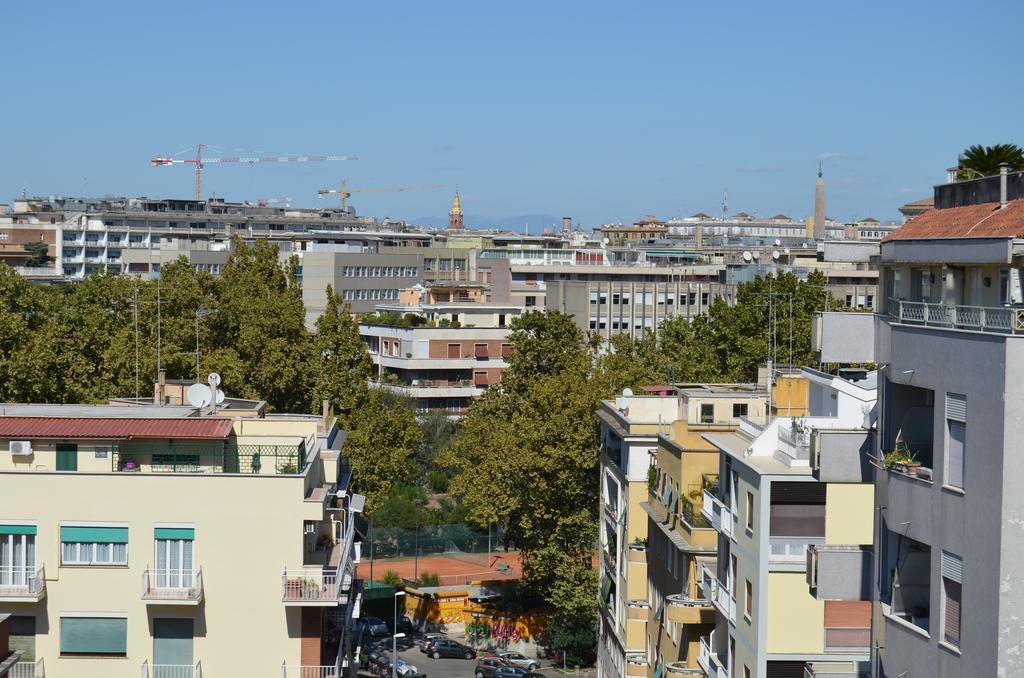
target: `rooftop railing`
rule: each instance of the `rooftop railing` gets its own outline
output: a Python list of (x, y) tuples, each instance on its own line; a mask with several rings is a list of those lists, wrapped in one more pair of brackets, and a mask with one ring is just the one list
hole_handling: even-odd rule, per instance
[(306, 442), (290, 445), (239, 445), (235, 444), (209, 445), (180, 443), (128, 444), (114, 443), (111, 448), (112, 471), (120, 472), (179, 473), (228, 473), (262, 475), (284, 475), (301, 473), (305, 464)]
[(1024, 334), (1024, 308), (1007, 306), (999, 307), (990, 307), (967, 305), (952, 305), (930, 302), (889, 299), (888, 308), (889, 319), (899, 323), (1004, 334)]
[(31, 661), (23, 661), (17, 662), (10, 668), (9, 678), (45, 678), (45, 673), (43, 660), (41, 658), (33, 662)]

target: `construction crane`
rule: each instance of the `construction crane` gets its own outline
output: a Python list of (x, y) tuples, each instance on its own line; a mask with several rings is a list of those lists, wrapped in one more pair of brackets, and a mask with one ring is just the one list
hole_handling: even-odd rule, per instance
[(287, 208), (293, 200), (291, 197), (274, 197), (276, 198), (258, 199), (256, 203), (256, 207), (264, 207), (277, 204), (283, 204)]
[(228, 163), (241, 164), (301, 162), (349, 160), (356, 160), (358, 156), (350, 155), (304, 155), (233, 157), (205, 158), (201, 155), (206, 144), (197, 144), (195, 158), (186, 159), (171, 157), (156, 157), (151, 160), (151, 166), (162, 166), (176, 164), (195, 164), (195, 200), (202, 200), (202, 170), (205, 164), (221, 164)]
[(403, 192), (413, 190), (420, 190), (444, 188), (444, 184), (415, 184), (392, 187), (350, 188), (347, 187), (347, 180), (343, 178), (338, 189), (319, 189), (318, 196), (322, 199), (325, 195), (336, 194), (340, 196), (340, 202), (343, 210), (347, 209), (347, 199), (354, 193), (387, 192)]

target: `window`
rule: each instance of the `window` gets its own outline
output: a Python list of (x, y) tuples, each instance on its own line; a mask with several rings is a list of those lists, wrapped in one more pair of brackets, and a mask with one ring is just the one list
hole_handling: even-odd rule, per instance
[(734, 403), (733, 406), (733, 418), (737, 418), (747, 416), (748, 412), (748, 403)]
[(945, 485), (960, 488), (964, 488), (964, 480), (966, 445), (966, 396), (952, 393), (946, 393), (947, 438), (946, 471)]
[(955, 647), (961, 647), (961, 610), (962, 588), (962, 558), (943, 550), (941, 567), (942, 573), (942, 595), (943, 641)]
[(194, 554), (194, 528), (156, 528), (154, 533), (155, 547), (155, 563), (156, 587), (161, 588), (190, 588), (193, 584)]
[(744, 613), (746, 618), (750, 619), (752, 616), (753, 601), (752, 588), (752, 584), (749, 580), (745, 580), (744, 597)]
[(36, 575), (35, 562), (35, 537), (37, 529), (35, 525), (0, 525), (0, 587), (9, 586), (22, 587), (29, 586), (35, 582)]
[(56, 471), (77, 471), (77, 444), (56, 444)]
[(754, 522), (754, 497), (752, 492), (748, 491), (746, 493), (746, 530), (752, 533)]
[(537, 303), (536, 300), (536, 296), (525, 296), (525, 307), (536, 307)]
[(127, 565), (128, 527), (121, 527), (61, 526), (61, 562), (65, 565)]
[(61, 616), (60, 621), (60, 652), (62, 656), (126, 656), (127, 638), (127, 617), (87, 617)]
[(714, 420), (714, 403), (702, 403), (700, 406), (700, 423), (712, 423)]

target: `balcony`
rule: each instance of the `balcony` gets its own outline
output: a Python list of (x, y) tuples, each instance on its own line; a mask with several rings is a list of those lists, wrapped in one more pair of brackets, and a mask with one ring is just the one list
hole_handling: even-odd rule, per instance
[(810, 465), (810, 431), (791, 420), (795, 423), (785, 421), (781, 422), (778, 428), (778, 450), (781, 455), (781, 461), (791, 467), (806, 467)]
[(731, 511), (722, 501), (705, 489), (703, 492), (703, 503), (701, 509), (701, 513), (709, 522), (715, 530), (728, 537), (732, 537), (733, 517)]
[(305, 463), (306, 445), (305, 441), (292, 445), (212, 445), (172, 443), (153, 444), (133, 443), (114, 443), (111, 448), (111, 470), (115, 472), (134, 473), (225, 473), (263, 475), (284, 475), (301, 473)]
[(149, 604), (196, 606), (203, 600), (204, 594), (202, 571), (160, 570), (147, 568), (142, 575), (142, 600)]
[(850, 628), (836, 628), (824, 627), (824, 649), (825, 653), (850, 654), (866, 654), (870, 652), (871, 631), (870, 627)]
[(721, 614), (733, 623), (736, 619), (736, 606), (735, 599), (729, 591), (705, 565), (701, 567), (701, 591), (705, 599), (711, 601)]
[(729, 678), (728, 670), (724, 664), (719, 658), (718, 654), (711, 651), (711, 639), (702, 637), (700, 640), (700, 653), (698, 658), (698, 662), (708, 678)]
[(700, 668), (687, 666), (686, 662), (682, 661), (675, 661), (665, 665), (665, 675), (682, 676), (704, 676), (704, 671)]
[(46, 596), (44, 567), (40, 566), (36, 568), (15, 568), (0, 572), (0, 602), (39, 602)]
[(816, 661), (806, 663), (804, 670), (804, 678), (868, 678), (870, 675), (869, 667), (862, 662), (822, 662)]
[(666, 614), (669, 622), (687, 624), (714, 623), (714, 615), (710, 614), (713, 608), (709, 599), (693, 599), (683, 593), (666, 596)]
[(27, 661), (17, 662), (12, 666), (7, 678), (45, 678), (45, 673), (43, 659), (39, 659), (34, 662)]
[(1024, 308), (1012, 307), (990, 307), (959, 305), (889, 299), (888, 306), (888, 315), (890, 322), (909, 325), (918, 325), (1008, 335), (1024, 334)]
[(201, 662), (197, 662), (193, 665), (183, 665), (151, 664), (148, 660), (144, 660), (141, 669), (141, 678), (202, 678), (202, 673)]
[(333, 607), (339, 604), (342, 591), (339, 586), (338, 577), (335, 573), (325, 573), (320, 570), (285, 570), (281, 576), (282, 602), (287, 606), (312, 606)]
[(817, 431), (811, 441), (811, 459), (810, 463), (814, 477), (820, 482), (830, 483), (837, 482), (871, 482), (874, 474), (868, 458), (874, 448), (874, 432), (850, 430), (822, 430)]
[(649, 605), (646, 600), (639, 599), (627, 600), (627, 619), (647, 621), (649, 616)]
[(811, 595), (820, 600), (870, 600), (870, 590), (872, 559), (872, 548), (856, 545), (837, 545), (815, 544), (809, 547), (807, 553), (807, 581)]
[(805, 568), (807, 561), (807, 551), (813, 545), (824, 544), (824, 536), (819, 537), (801, 536), (780, 536), (770, 535), (769, 540), (770, 551), (769, 556), (769, 563), (794, 564)]
[(322, 665), (318, 666), (314, 665), (288, 665), (282, 664), (280, 674), (280, 678), (338, 678), (341, 674), (338, 666), (334, 665)]

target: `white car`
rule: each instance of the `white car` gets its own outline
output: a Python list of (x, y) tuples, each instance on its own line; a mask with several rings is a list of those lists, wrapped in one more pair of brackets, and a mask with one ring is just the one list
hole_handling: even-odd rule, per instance
[(396, 662), (396, 672), (398, 676), (402, 676), (403, 678), (408, 677), (418, 676), (419, 674), (417, 667), (402, 659), (398, 659)]
[(539, 663), (536, 659), (531, 659), (520, 653), (512, 652), (504, 652), (497, 655), (511, 666), (517, 666), (531, 671), (539, 667)]

